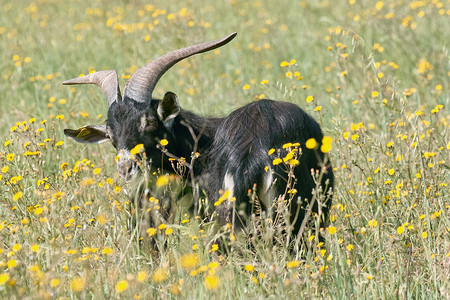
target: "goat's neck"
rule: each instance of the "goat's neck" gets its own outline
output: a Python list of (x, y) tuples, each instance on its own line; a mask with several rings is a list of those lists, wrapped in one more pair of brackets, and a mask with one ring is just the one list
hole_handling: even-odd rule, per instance
[[(222, 119), (220, 118), (210, 118), (199, 116), (188, 111), (181, 110), (179, 114), (175, 119), (173, 124), (172, 131), (177, 143), (177, 151), (174, 155), (185, 158), (188, 163), (191, 159), (191, 155), (195, 152), (199, 153), (201, 157), (208, 156), (208, 151), (212, 143), (219, 124)], [(204, 158), (201, 158), (197, 164), (193, 169), (197, 172), (201, 172), (202, 166), (201, 162)]]

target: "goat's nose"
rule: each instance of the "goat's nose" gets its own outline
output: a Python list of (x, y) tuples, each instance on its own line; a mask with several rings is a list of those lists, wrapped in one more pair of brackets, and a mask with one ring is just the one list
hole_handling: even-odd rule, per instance
[(137, 171), (137, 166), (136, 162), (128, 159), (126, 160), (122, 160), (117, 163), (117, 169), (119, 173), (119, 174), (123, 179), (128, 180), (134, 176)]

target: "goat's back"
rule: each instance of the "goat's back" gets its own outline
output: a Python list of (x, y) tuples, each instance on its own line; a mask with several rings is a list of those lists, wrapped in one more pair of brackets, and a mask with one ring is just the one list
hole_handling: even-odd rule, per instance
[[(269, 148), (281, 149), (283, 144), (299, 142), (303, 150), (299, 165), (295, 172), (297, 183), (295, 187), (299, 192), (299, 197), (311, 199), (311, 192), (315, 185), (310, 173), (311, 169), (320, 170), (318, 159), (323, 158), (323, 154), (318, 151), (317, 153), (304, 147), (306, 141), (310, 138), (314, 138), (320, 143), (323, 137), (320, 127), (316, 121), (295, 104), (264, 99), (246, 105), (234, 111), (219, 124), (209, 156), (210, 166), (210, 181), (207, 189), (209, 198), (215, 201), (219, 196), (218, 190), (229, 190), (236, 199), (238, 205), (248, 203), (248, 191), (256, 183), (259, 195), (263, 195), (276, 178), (277, 182), (275, 192), (282, 193), (286, 186), (286, 179), (279, 175), (283, 170), (271, 163), (273, 159), (268, 154)], [(264, 171), (267, 165), (273, 172)], [(250, 213), (248, 206), (245, 212)]]

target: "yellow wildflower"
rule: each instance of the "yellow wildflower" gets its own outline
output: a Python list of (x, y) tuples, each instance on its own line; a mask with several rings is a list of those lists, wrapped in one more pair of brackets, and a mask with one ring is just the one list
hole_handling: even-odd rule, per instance
[(311, 138), (307, 140), (306, 143), (306, 147), (309, 149), (315, 149), (317, 145), (317, 141), (313, 138)]
[(122, 280), (118, 282), (115, 287), (115, 291), (119, 294), (127, 290), (128, 286), (128, 284), (127, 280)]
[(13, 200), (16, 201), (20, 199), (23, 195), (23, 192), (21, 191), (17, 192), (13, 195)]
[(180, 263), (182, 267), (182, 268), (190, 270), (191, 269), (193, 269), (198, 266), (199, 262), (199, 257), (197, 254), (193, 253), (188, 253), (190, 254), (185, 254), (180, 257)]
[(245, 270), (250, 272), (255, 270), (253, 266), (254, 265), (245, 265), (244, 268)]
[(81, 277), (78, 276), (78, 277), (73, 278), (70, 283), (70, 288), (71, 286), (72, 291), (77, 292), (79, 292), (83, 290), (85, 286), (85, 279)]
[(12, 260), (8, 260), (7, 265), (7, 267), (11, 269), (12, 268), (13, 268), (17, 265), (17, 261), (14, 259), (10, 259)]
[(332, 226), (328, 227), (328, 232), (332, 235), (334, 235), (335, 234), (337, 230), (335, 226)]
[(218, 276), (214, 274), (215, 275), (208, 275), (206, 276), (204, 281), (205, 287), (209, 290), (216, 290), (220, 285), (220, 280)]
[(156, 186), (159, 188), (160, 187), (162, 187), (168, 184), (169, 182), (169, 177), (165, 175), (160, 175), (162, 176), (159, 176), (156, 182)]
[(111, 255), (115, 252), (114, 251), (113, 249), (109, 247), (105, 247), (102, 251), (102, 254), (109, 255)]
[(148, 228), (147, 231), (148, 236), (150, 237), (154, 236), (157, 232), (157, 229), (155, 228)]
[(143, 144), (139, 144), (137, 145), (132, 149), (130, 151), (131, 154), (134, 155), (138, 154), (139, 153), (144, 149), (144, 145)]
[(157, 268), (154, 272), (152, 278), (154, 282), (159, 283), (164, 281), (167, 280), (168, 276), (167, 272), (162, 268)]
[(296, 260), (292, 261), (289, 261), (286, 265), (287, 268), (295, 268), (299, 266), (300, 265), (300, 261)]
[(147, 275), (148, 275), (146, 271), (143, 270), (143, 271), (138, 272), (138, 274), (136, 276), (137, 281), (142, 283), (143, 282), (147, 279)]
[(31, 251), (36, 253), (39, 252), (40, 248), (40, 246), (36, 244), (33, 244), (31, 247)]
[(321, 151), (323, 153), (328, 153), (332, 148), (332, 138), (328, 136), (324, 136), (322, 140)]
[(3, 273), (1, 274), (0, 275), (0, 286), (5, 285), (10, 279), (10, 275), (7, 273)]
[(371, 227), (377, 227), (377, 220), (371, 219), (370, 221), (369, 219), (368, 226)]

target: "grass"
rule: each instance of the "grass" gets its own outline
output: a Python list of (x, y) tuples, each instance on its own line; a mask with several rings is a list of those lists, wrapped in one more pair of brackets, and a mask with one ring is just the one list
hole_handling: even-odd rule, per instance
[[(449, 179), (449, 80), (448, 29), (449, 3), (444, 1), (216, 1), (214, 5), (199, 1), (183, 2), (153, 1), (152, 5), (139, 1), (40, 1), (1, 2), (0, 29), (0, 66), (2, 103), (0, 110), (2, 140), (0, 146), (0, 298), (230, 298), (450, 298)], [(236, 234), (229, 256), (218, 252), (216, 242), (220, 234), (230, 237), (227, 229), (217, 232), (212, 224), (183, 213), (188, 198), (179, 200), (180, 209), (174, 222), (149, 231), (139, 226), (148, 216), (143, 209), (132, 209), (135, 198), (126, 195), (129, 189), (116, 173), (112, 145), (84, 146), (64, 139), (63, 129), (104, 122), (107, 106), (101, 91), (95, 86), (63, 87), (60, 82), (93, 70), (118, 69), (122, 88), (130, 75), (147, 61), (171, 50), (224, 36), (234, 31), (239, 34), (230, 44), (215, 51), (190, 58), (174, 67), (162, 78), (154, 93), (160, 98), (167, 89), (176, 92), (184, 108), (204, 115), (225, 115), (243, 104), (264, 97), (296, 103), (317, 119), (327, 135), (333, 138), (332, 157), (337, 183), (324, 245), (317, 242), (317, 234), (311, 229), (304, 235), (311, 247), (301, 255), (289, 252), (282, 244), (253, 239), (253, 251), (248, 248), (247, 237)], [(151, 184), (152, 208), (156, 200), (176, 187), (176, 181), (166, 184)], [(275, 230), (270, 223), (263, 223), (269, 235)], [(151, 183), (163, 173), (149, 176)]]

